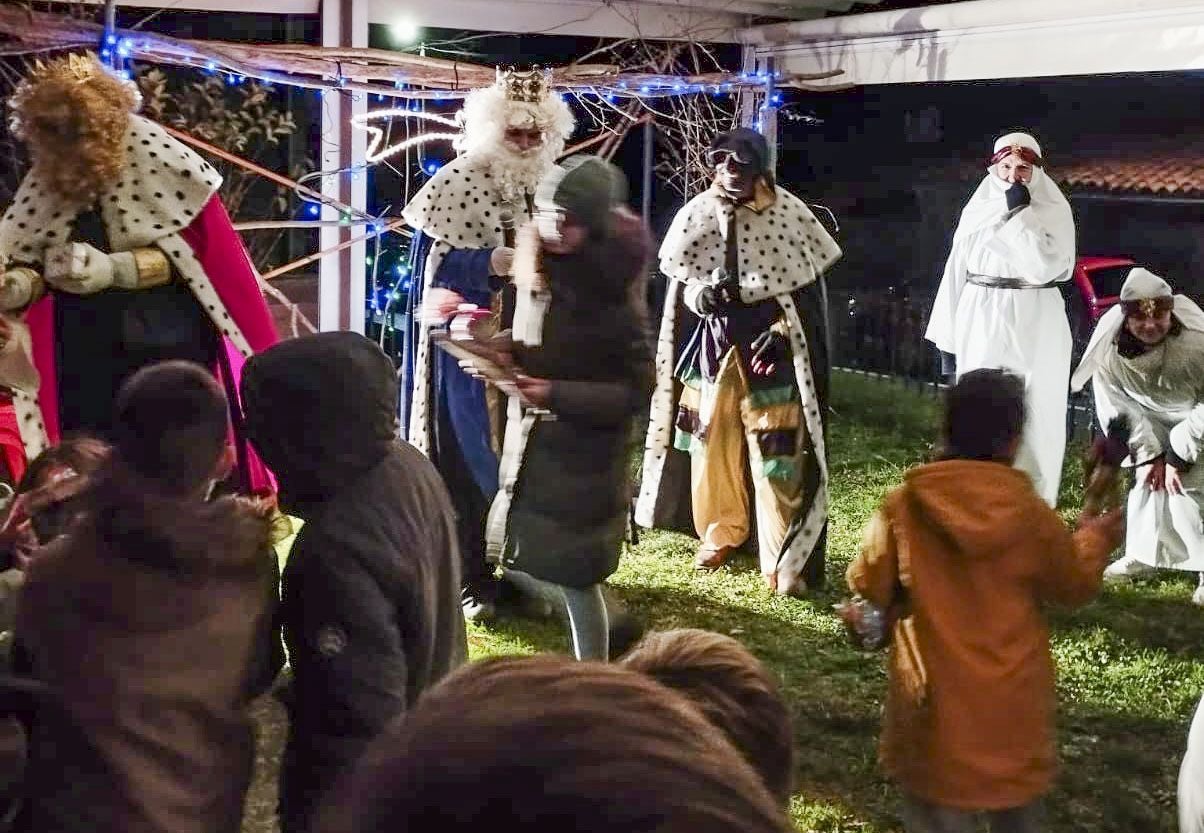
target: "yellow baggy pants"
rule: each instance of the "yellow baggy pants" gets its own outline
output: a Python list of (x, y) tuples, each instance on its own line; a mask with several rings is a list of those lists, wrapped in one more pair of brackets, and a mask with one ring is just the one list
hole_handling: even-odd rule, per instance
[[(704, 441), (695, 443), (691, 455), (692, 506), (696, 530), (704, 548), (712, 550), (743, 545), (750, 535), (749, 498), (746, 485), (746, 471), (750, 465), (755, 499), (760, 568), (763, 575), (774, 575), (787, 531), (802, 508), (804, 462), (807, 454), (806, 433), (801, 424), (800, 402), (794, 401), (759, 407), (750, 404), (748, 383), (735, 348), (725, 356), (714, 384), (704, 384), (701, 392), (689, 391), (698, 397), (699, 422), (706, 427)], [(756, 432), (795, 429), (796, 441), (793, 463), (786, 478), (766, 476)]]

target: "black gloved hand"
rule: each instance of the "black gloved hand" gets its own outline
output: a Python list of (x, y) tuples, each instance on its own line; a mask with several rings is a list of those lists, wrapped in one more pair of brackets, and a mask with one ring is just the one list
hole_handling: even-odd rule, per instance
[(724, 299), (718, 287), (708, 286), (702, 289), (697, 298), (696, 303), (698, 313), (703, 316), (711, 316), (721, 314), (725, 309)]
[(769, 376), (776, 368), (777, 363), (783, 360), (789, 353), (789, 345), (787, 337), (770, 328), (760, 335), (751, 345), (752, 355), (750, 365), (755, 374), (761, 376)]
[(740, 299), (738, 277), (728, 277), (714, 285), (705, 287), (700, 293), (696, 302), (700, 314), (706, 316), (721, 315), (736, 307), (744, 305)]
[(1005, 193), (1007, 204), (1009, 211), (1021, 207), (1028, 206), (1031, 202), (1031, 194), (1028, 188), (1023, 182), (1016, 181)]

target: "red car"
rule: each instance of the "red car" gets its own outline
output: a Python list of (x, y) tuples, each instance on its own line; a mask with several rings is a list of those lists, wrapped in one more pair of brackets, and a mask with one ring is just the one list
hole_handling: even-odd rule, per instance
[(1077, 259), (1073, 275), (1074, 292), (1070, 293), (1070, 321), (1074, 343), (1074, 361), (1076, 365), (1099, 319), (1106, 311), (1119, 302), (1120, 289), (1130, 270), (1137, 265), (1132, 259), (1121, 257), (1084, 256)]
[(1089, 313), (1093, 325), (1110, 308), (1119, 302), (1120, 288), (1129, 272), (1136, 264), (1132, 259), (1118, 257), (1098, 257), (1090, 256), (1077, 258), (1074, 274), (1074, 283)]

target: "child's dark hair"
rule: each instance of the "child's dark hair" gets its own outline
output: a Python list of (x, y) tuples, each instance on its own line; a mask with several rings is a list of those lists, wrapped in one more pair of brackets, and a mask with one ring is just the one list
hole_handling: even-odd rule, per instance
[(418, 833), (477, 831), (484, 819), (504, 830), (561, 830), (582, 833), (786, 833), (790, 824), (754, 771), (725, 738), (687, 700), (644, 675), (616, 666), (544, 656), (495, 658), (466, 665), (422, 696), (416, 706), (373, 742), (341, 789), (333, 791), (315, 829), (319, 833), (376, 833), (395, 829)]
[(209, 478), (228, 439), (228, 405), (224, 391), (214, 377), (200, 365), (182, 361), (170, 361), (144, 368), (126, 380), (115, 401), (113, 444), (116, 454), (133, 471), (171, 493), (188, 493)]
[(16, 494), (24, 494), (45, 485), (46, 477), (56, 468), (65, 467), (82, 476), (91, 475), (99, 469), (108, 455), (109, 446), (101, 440), (85, 436), (76, 436), (63, 439), (59, 444), (48, 448), (31, 461), (16, 488)]
[(1014, 443), (1022, 435), (1026, 414), (1024, 381), (1018, 376), (1001, 369), (978, 369), (964, 374), (947, 393), (940, 445), (940, 459), (962, 459), (1006, 463), (1011, 464), (1014, 452)]

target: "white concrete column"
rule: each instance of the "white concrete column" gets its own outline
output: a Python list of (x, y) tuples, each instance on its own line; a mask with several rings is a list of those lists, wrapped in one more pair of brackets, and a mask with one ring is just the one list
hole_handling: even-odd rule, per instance
[[(362, 168), (366, 154), (366, 134), (351, 127), (351, 116), (367, 111), (367, 94), (348, 91), (325, 91), (323, 95), (323, 112), (320, 136), (320, 166), (323, 171), (332, 171), (353, 168), (355, 172), (326, 177), (321, 184), (324, 194), (362, 211), (367, 207), (367, 171)], [(365, 327), (366, 260), (368, 247), (362, 242), (320, 260), (319, 311), (319, 329), (324, 330), (351, 330), (362, 333)], [(321, 0), (321, 29), (322, 45), (328, 47), (368, 47), (368, 4), (367, 0)], [(321, 227), (319, 246), (324, 251), (346, 241), (365, 227)], [(324, 206), (321, 219), (337, 221), (341, 218), (335, 209)]]

